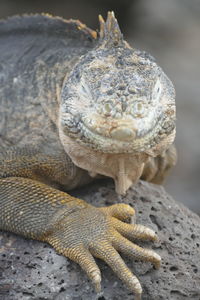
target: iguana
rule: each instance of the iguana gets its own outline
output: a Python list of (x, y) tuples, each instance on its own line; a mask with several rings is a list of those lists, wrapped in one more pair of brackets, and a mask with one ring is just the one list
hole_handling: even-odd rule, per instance
[(107, 263), (139, 300), (142, 292), (141, 285), (135, 275), (126, 266), (119, 253), (122, 253), (132, 258), (150, 262), (158, 268), (161, 260), (160, 256), (150, 249), (143, 249), (132, 242), (136, 239), (157, 241), (157, 236), (154, 231), (142, 225), (128, 223), (135, 213), (132, 207), (122, 203), (100, 208), (95, 207), (66, 193), (70, 190), (85, 184), (102, 175), (113, 178), (117, 194), (124, 194), (139, 178), (160, 184), (168, 170), (175, 162), (176, 155), (173, 143), (175, 135), (175, 95), (172, 83), (150, 55), (131, 47), (124, 39), (113, 12), (109, 12), (106, 21), (100, 16), (100, 29), (98, 33), (88, 28), (79, 21), (62, 19), (45, 14), (13, 17), (0, 21), (0, 188), (0, 229), (8, 231), (51, 244), (57, 251), (79, 264), (94, 284), (96, 291), (100, 291), (101, 273), (93, 257), (98, 257)]

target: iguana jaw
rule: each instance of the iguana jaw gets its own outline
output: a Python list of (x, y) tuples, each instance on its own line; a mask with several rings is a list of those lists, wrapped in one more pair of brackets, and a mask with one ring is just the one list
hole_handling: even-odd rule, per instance
[(150, 155), (143, 153), (120, 154), (106, 153), (98, 152), (86, 147), (79, 144), (74, 140), (67, 136), (60, 130), (60, 138), (65, 150), (72, 160), (74, 164), (83, 169), (87, 170), (92, 177), (98, 174), (104, 175), (113, 178), (115, 185), (116, 192), (119, 194), (124, 194), (128, 190), (131, 185), (137, 181), (140, 177), (145, 163)]
[[(60, 130), (64, 132), (64, 135), (68, 136), (82, 146), (101, 153), (125, 153), (146, 152), (155, 147), (162, 142), (168, 141), (170, 135), (170, 143), (174, 142), (173, 141), (175, 129), (175, 121), (165, 116), (159, 120), (154, 119), (154, 124), (152, 124), (151, 130), (147, 131), (144, 135), (140, 136), (137, 135), (137, 124), (134, 123), (134, 120), (128, 119), (111, 120), (107, 119), (103, 120), (96, 113), (85, 114), (83, 118), (80, 117), (77, 123), (72, 126), (65, 126), (69, 114), (60, 114), (61, 118), (59, 122)], [(71, 119), (73, 124), (73, 116), (69, 116)]]
[[(77, 138), (77, 142), (82, 145), (90, 148), (96, 151), (100, 151), (104, 153), (124, 153), (145, 152), (154, 147), (167, 138), (170, 134), (174, 132), (175, 126), (175, 122), (168, 120), (159, 120), (151, 130), (141, 137), (137, 136), (136, 130), (133, 126), (119, 125), (111, 131), (111, 126), (107, 129), (108, 134), (105, 134), (104, 130), (104, 135), (100, 134), (100, 130), (102, 130), (104, 126), (94, 127), (89, 127), (87, 122), (82, 122), (80, 124), (81, 131), (83, 134), (81, 139)], [(167, 128), (163, 131), (163, 124), (166, 123)], [(113, 133), (114, 133), (117, 137), (114, 136)]]

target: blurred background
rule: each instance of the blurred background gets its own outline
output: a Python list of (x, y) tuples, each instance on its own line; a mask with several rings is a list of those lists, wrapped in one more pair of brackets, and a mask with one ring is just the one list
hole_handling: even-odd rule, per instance
[(177, 200), (182, 202), (195, 212), (200, 214), (200, 0), (56, 0), (52, 1), (48, 0), (0, 0), (0, 19), (5, 18), (9, 16), (17, 14), (47, 12), (51, 14), (60, 16), (67, 18), (79, 19), (93, 29), (98, 29), (98, 14), (102, 14), (105, 18), (108, 10), (114, 10), (125, 37), (132, 46), (148, 52), (155, 57), (158, 63), (164, 70), (175, 85), (177, 96), (177, 132), (176, 143), (178, 151), (178, 164), (172, 171), (165, 185), (167, 191)]

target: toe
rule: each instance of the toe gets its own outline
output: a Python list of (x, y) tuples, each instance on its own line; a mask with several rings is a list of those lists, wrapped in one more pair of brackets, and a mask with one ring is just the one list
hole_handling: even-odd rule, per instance
[(115, 229), (120, 233), (127, 238), (131, 240), (138, 239), (145, 240), (158, 241), (158, 238), (155, 232), (151, 229), (142, 225), (136, 224), (128, 224), (120, 221), (115, 218), (112, 218), (112, 224)]
[(113, 235), (113, 238), (112, 243), (115, 249), (120, 252), (131, 258), (140, 260), (145, 261), (151, 262), (156, 268), (160, 268), (161, 258), (157, 253), (149, 249), (142, 248), (137, 245), (136, 245), (128, 240), (122, 236), (117, 232), (116, 231)]
[(97, 257), (105, 261), (112, 269), (115, 273), (126, 285), (129, 289), (136, 294), (139, 300), (139, 298), (142, 292), (142, 289), (140, 284), (137, 278), (129, 269), (124, 262), (121, 257), (115, 249), (106, 241), (101, 241), (101, 242), (97, 244), (90, 249), (92, 254)]
[(81, 266), (81, 267), (86, 273), (94, 286), (97, 293), (99, 293), (101, 290), (101, 275), (100, 270), (97, 265), (93, 257), (89, 251), (90, 250), (88, 250), (82, 246), (79, 247), (71, 249), (66, 249), (64, 255), (77, 263)]
[(129, 205), (121, 203), (122, 204), (115, 204), (109, 207), (103, 208), (102, 209), (111, 216), (112, 216), (123, 221), (127, 221), (130, 220), (131, 217), (135, 216), (135, 210)]

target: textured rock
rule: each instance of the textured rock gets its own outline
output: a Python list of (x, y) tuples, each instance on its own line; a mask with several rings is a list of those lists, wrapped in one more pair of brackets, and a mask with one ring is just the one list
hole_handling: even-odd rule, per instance
[[(180, 204), (176, 202), (165, 192), (163, 188), (143, 182), (139, 182), (136, 186), (130, 189), (128, 193), (122, 200), (134, 206), (137, 213), (137, 223), (144, 224), (157, 231), (160, 238), (160, 242), (156, 244), (150, 243), (139, 243), (142, 245), (155, 249), (162, 257), (162, 267), (157, 271), (153, 269), (151, 263), (146, 263), (130, 261), (125, 258), (125, 260), (129, 266), (138, 277), (143, 287), (143, 299), (153, 300), (168, 299), (172, 300), (193, 299), (200, 299), (200, 290), (199, 286), (200, 280), (200, 218), (196, 215)], [(54, 300), (89, 300), (97, 299), (102, 300), (133, 299), (133, 295), (129, 292), (106, 265), (98, 260), (103, 275), (102, 286), (102, 293), (97, 296), (83, 271), (81, 271), (78, 265), (59, 255), (49, 246), (45, 244), (30, 240), (26, 240), (13, 234), (2, 233), (0, 236), (0, 299), (5, 300), (16, 300), (20, 299), (27, 300), (41, 300), (45, 299)], [(118, 202), (119, 200), (111, 183), (98, 183), (75, 192), (75, 194), (98, 206), (109, 205)]]

